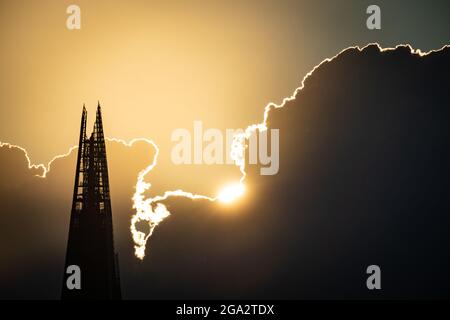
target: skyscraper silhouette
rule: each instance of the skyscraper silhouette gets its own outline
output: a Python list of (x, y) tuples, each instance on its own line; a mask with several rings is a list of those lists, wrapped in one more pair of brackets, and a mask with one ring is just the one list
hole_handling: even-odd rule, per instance
[[(74, 189), (66, 256), (62, 293), (62, 299), (121, 299), (121, 295), (118, 260), (114, 248), (112, 216), (109, 186), (106, 152), (102, 121), (100, 103), (98, 105), (94, 129), (89, 139), (86, 135), (87, 110), (83, 107)], [(81, 289), (70, 289), (67, 285), (67, 281), (71, 274), (67, 273), (68, 267), (72, 265), (79, 266), (81, 273)]]

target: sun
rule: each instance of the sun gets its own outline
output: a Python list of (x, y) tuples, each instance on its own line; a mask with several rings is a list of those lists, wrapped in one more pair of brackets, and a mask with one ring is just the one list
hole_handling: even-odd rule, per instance
[(234, 201), (245, 193), (245, 188), (243, 184), (241, 183), (237, 183), (235, 184), (229, 185), (223, 188), (217, 197), (218, 200), (224, 203), (230, 203)]

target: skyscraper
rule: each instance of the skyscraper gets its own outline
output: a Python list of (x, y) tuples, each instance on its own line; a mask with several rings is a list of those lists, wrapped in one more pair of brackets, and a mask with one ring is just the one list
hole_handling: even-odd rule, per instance
[[(84, 106), (81, 121), (81, 126), (71, 213), (62, 291), (62, 299), (121, 299), (121, 294), (118, 260), (114, 248), (112, 216), (107, 163), (106, 150), (103, 130), (100, 103), (98, 105), (95, 124), (91, 136), (87, 139), (86, 130), (87, 112)], [(71, 288), (67, 285), (68, 279), (71, 275), (68, 271), (69, 266), (75, 266), (79, 268), (80, 272), (81, 288)]]

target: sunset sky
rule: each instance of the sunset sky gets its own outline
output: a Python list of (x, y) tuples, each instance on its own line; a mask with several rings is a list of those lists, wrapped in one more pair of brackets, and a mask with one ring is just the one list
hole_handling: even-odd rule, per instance
[[(0, 6), (0, 141), (19, 145), (27, 149), (34, 163), (44, 163), (77, 143), (82, 103), (93, 115), (98, 99), (103, 104), (106, 136), (128, 139), (139, 137), (151, 138), (169, 152), (171, 132), (178, 127), (192, 129), (193, 120), (202, 120), (205, 127), (230, 128), (243, 128), (252, 123), (261, 121), (263, 108), (270, 101), (278, 102), (293, 92), (307, 72), (324, 59), (351, 45), (362, 45), (376, 41), (385, 47), (407, 42), (422, 50), (438, 49), (450, 41), (446, 25), (450, 19), (450, 10), (448, 1), (400, 1), (377, 1), (382, 10), (382, 30), (370, 32), (365, 26), (367, 1), (140, 1), (96, 0), (62, 1), (2, 0)], [(66, 27), (66, 7), (74, 2), (81, 7), (81, 30), (69, 31)]]
[[(270, 298), (274, 299), (448, 297), (450, 293), (450, 241), (449, 190), (450, 173), (449, 128), (450, 1), (371, 0), (221, 1), (81, 0), (0, 0), (0, 298), (59, 298), (70, 219), (77, 149), (68, 150), (78, 144), (82, 106), (86, 103), (88, 135), (92, 131), (98, 100), (101, 105), (105, 137), (107, 152), (115, 247), (118, 254), (124, 298)], [(201, 121), (204, 129), (243, 129), (263, 121), (264, 107), (271, 102), (279, 103), (300, 87), (306, 75), (304, 87), (282, 107), (268, 113), (267, 128), (279, 130), (279, 170), (273, 175), (260, 175), (261, 164), (247, 165), (244, 172), (234, 165), (176, 165), (171, 158), (173, 131), (184, 128), (193, 133), (194, 122)], [(132, 233), (138, 206), (153, 218), (136, 222), (136, 229), (147, 234), (153, 226), (147, 221), (161, 221), (147, 243), (144, 260), (136, 259)], [(386, 270), (383, 295), (375, 296), (365, 288), (366, 266), (377, 262)], [(66, 8), (73, 3), (81, 7), (81, 30), (68, 30)], [(375, 3), (381, 8), (381, 30), (368, 30), (366, 7)], [(46, 178), (37, 177), (44, 167), (30, 168), (28, 160), (33, 164), (45, 163), (62, 154), (52, 162)], [(157, 204), (163, 203), (167, 211), (152, 217)], [(405, 44), (430, 54), (420, 55)], [(166, 192), (180, 196), (167, 199)]]

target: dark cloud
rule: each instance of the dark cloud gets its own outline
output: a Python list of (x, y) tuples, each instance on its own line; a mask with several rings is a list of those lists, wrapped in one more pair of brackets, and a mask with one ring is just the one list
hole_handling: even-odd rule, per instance
[[(446, 71), (450, 65), (450, 48), (422, 57), (411, 54), (409, 47), (400, 47), (393, 51), (380, 52), (377, 46), (372, 45), (360, 52), (355, 49), (345, 51), (332, 61), (322, 65), (304, 82), (304, 88), (293, 102), (270, 113), (270, 127), (280, 128), (280, 174), (273, 177), (251, 176), (250, 182), (261, 186), (260, 197), (254, 210), (266, 215), (273, 222), (272, 229), (281, 267), (274, 274), (272, 288), (279, 291), (282, 297), (332, 297), (430, 297), (450, 295), (450, 278), (446, 270), (450, 265), (450, 223), (448, 197), (449, 166), (450, 154), (448, 147), (450, 132), (448, 124), (450, 95), (448, 91), (449, 79)], [(378, 293), (369, 292), (365, 286), (365, 268), (372, 264), (379, 264), (382, 270), (382, 291)]]
[[(213, 205), (202, 207), (186, 204), (173, 209), (174, 215), (162, 223), (151, 240), (149, 254), (136, 274), (132, 288), (127, 292), (131, 297), (176, 298), (373, 298), (446, 297), (450, 296), (450, 277), (447, 271), (450, 266), (450, 223), (449, 208), (450, 154), (448, 143), (450, 137), (449, 86), (450, 48), (422, 57), (412, 53), (408, 46), (381, 53), (377, 46), (369, 46), (362, 51), (349, 49), (330, 62), (322, 64), (305, 82), (304, 89), (282, 109), (271, 110), (269, 118), (269, 128), (280, 128), (280, 173), (274, 176), (260, 176), (257, 166), (248, 167), (248, 194), (241, 204), (227, 209)], [(382, 292), (369, 292), (366, 287), (366, 267), (372, 264), (380, 265), (382, 272)]]

